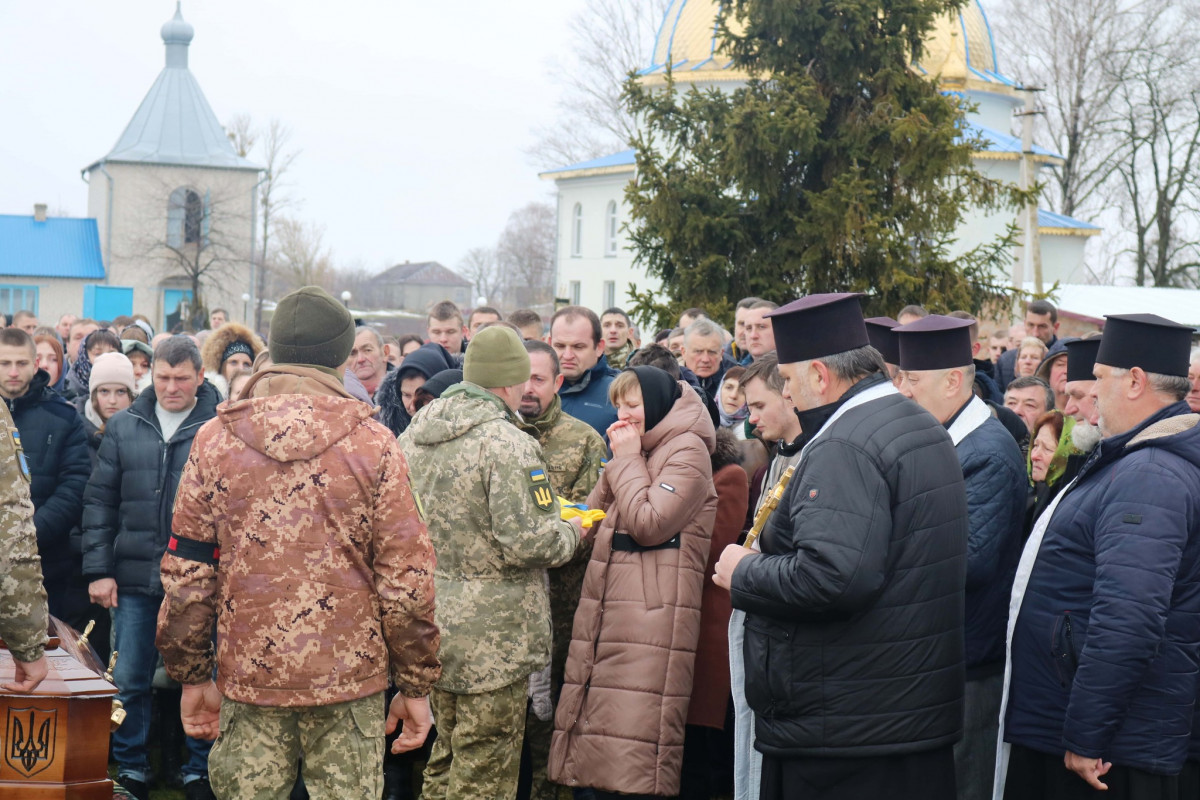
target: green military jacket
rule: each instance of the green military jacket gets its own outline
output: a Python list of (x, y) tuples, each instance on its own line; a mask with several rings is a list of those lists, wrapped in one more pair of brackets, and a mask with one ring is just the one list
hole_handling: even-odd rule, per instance
[(6, 404), (0, 401), (0, 526), (0, 634), (14, 658), (27, 663), (42, 657), (48, 626), (47, 597), (44, 588), (33, 517), (34, 510), (30, 494), (30, 475), (17, 430)]
[(603, 440), (591, 426), (563, 412), (560, 399), (556, 394), (550, 405), (541, 416), (524, 422), (521, 427), (538, 440), (549, 469), (551, 482), (560, 496), (574, 503), (584, 503), (598, 479), (607, 455), (607, 448)]
[(573, 526), (561, 520), (559, 506), (538, 442), (517, 427), (517, 418), (496, 395), (466, 381), (451, 387), (439, 398), (421, 409), (399, 440), (410, 467), (410, 480), (423, 505), (437, 560), (435, 572), (436, 622), (441, 631), (442, 676), (436, 687), (452, 693), (478, 693), (501, 688), (544, 668), (550, 660), (550, 616), (544, 569), (568, 562), (580, 543)]

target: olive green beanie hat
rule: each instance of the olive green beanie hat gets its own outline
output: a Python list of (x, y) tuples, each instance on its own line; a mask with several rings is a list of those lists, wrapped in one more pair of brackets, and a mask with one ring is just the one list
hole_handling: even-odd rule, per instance
[(485, 388), (502, 388), (524, 383), (529, 379), (531, 371), (529, 356), (521, 340), (513, 330), (502, 324), (482, 329), (470, 340), (464, 360), (463, 373), (464, 380)]
[(306, 286), (287, 295), (279, 301), (270, 325), (269, 348), (272, 361), (279, 364), (306, 364), (335, 369), (340, 368), (348, 358), (355, 340), (355, 326), (352, 318), (345, 306), (319, 287)]

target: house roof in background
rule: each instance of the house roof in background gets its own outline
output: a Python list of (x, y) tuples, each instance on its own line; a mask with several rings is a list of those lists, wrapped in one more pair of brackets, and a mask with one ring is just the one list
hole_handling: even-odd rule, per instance
[(105, 276), (96, 220), (92, 218), (75, 218), (49, 217), (43, 222), (36, 221), (34, 216), (0, 215), (0, 278), (15, 277), (72, 278), (103, 280)]

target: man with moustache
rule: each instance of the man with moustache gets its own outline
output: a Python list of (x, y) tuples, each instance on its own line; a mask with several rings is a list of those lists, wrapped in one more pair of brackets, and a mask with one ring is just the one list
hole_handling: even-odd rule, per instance
[(1188, 389), (1186, 374), (1192, 329), (1153, 314), (1110, 315), (1092, 367), (1095, 381), (1088, 395), (1094, 403), (1103, 438), (1076, 478), (1040, 516), (1022, 554), (1010, 602), (1008, 668), (1001, 717), (1003, 748), (997, 761), (995, 797), (1029, 800), (1099, 797), (1147, 799), (1174, 798), (1189, 744), (1200, 657), (1200, 478), (1200, 419), (1183, 401)]
[[(584, 503), (602, 472), (607, 452), (603, 439), (587, 424), (563, 412), (558, 390), (563, 382), (554, 348), (540, 341), (526, 340), (524, 346), (530, 357), (530, 377), (525, 386), (518, 409), (524, 422), (521, 428), (534, 437), (541, 446), (551, 485), (559, 496), (573, 503)], [(583, 579), (592, 546), (588, 542), (563, 566), (547, 569), (551, 624), (550, 705), (540, 706), (537, 697), (526, 716), (526, 739), (529, 744), (532, 770), (531, 799), (536, 800), (553, 800), (557, 791), (547, 778), (547, 765), (553, 725), (553, 706), (561, 686), (575, 612), (580, 600)]]
[(956, 795), (952, 745), (962, 735), (964, 678), (964, 590), (967, 562), (967, 504), (962, 474), (950, 435), (933, 417), (900, 394), (888, 379), (883, 361), (869, 341), (856, 294), (811, 295), (782, 307), (771, 315), (785, 392), (796, 407), (807, 439), (795, 474), (761, 535), (761, 553), (736, 545), (725, 548), (713, 580), (730, 589), (733, 607), (745, 611), (746, 697), (756, 716), (756, 748), (763, 754), (762, 799), (849, 800), (876, 797), (952, 800)]

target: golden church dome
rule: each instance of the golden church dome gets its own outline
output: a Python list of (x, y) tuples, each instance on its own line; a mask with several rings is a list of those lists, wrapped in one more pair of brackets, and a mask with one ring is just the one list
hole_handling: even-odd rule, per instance
[[(745, 81), (747, 76), (743, 71), (732, 68), (730, 56), (715, 52), (718, 42), (717, 16), (722, 4), (720, 0), (673, 0), (665, 13), (657, 36), (650, 63), (641, 73), (646, 82), (651, 84), (663, 82), (669, 60), (675, 80), (688, 83)], [(928, 36), (920, 62), (913, 67), (924, 75), (937, 76), (942, 87), (947, 90), (979, 89), (1007, 94), (1013, 91), (1017, 84), (1000, 73), (991, 29), (979, 0), (970, 0), (961, 11), (951, 13), (938, 22)], [(736, 32), (740, 26), (731, 20), (731, 26)]]

